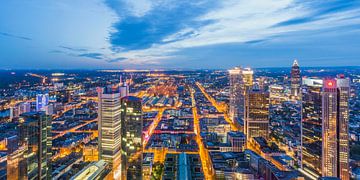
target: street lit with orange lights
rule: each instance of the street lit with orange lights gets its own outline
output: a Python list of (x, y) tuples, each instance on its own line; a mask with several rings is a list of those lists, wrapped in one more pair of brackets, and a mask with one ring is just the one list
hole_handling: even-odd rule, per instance
[(160, 108), (158, 111), (158, 113), (152, 124), (150, 125), (148, 129), (144, 134), (143, 144), (143, 148), (144, 150), (150, 138), (154, 132), (155, 129), (161, 120), (162, 118), (163, 112), (164, 112), (166, 108)]
[(214, 179), (214, 172), (212, 164), (211, 159), (207, 150), (202, 141), (202, 139), (200, 133), (200, 127), (199, 116), (198, 118), (196, 103), (194, 95), (194, 89), (191, 89), (192, 108), (193, 115), (194, 119), (194, 132), (196, 135), (196, 141), (199, 147), (199, 153), (201, 160), (202, 166), (204, 173), (205, 179)]
[(234, 124), (225, 110), (226, 108), (223, 106), (219, 105), (219, 103), (217, 103), (215, 99), (208, 94), (203, 86), (198, 82), (196, 82), (196, 84), (199, 88), (201, 91), (205, 96), (218, 111), (224, 114), (224, 117), (226, 121), (230, 124), (232, 130), (235, 131), (240, 131), (240, 128), (238, 127)]
[(62, 136), (67, 133), (70, 132), (91, 132), (93, 133), (98, 131), (94, 131), (78, 130), (78, 129), (87, 125), (93, 122), (97, 122), (99, 120), (95, 119), (94, 120), (86, 121), (84, 122), (86, 123), (83, 123), (74, 127), (71, 128), (67, 130), (59, 131), (52, 131), (52, 133), (58, 133), (57, 135), (53, 136), (53, 139), (55, 139)]

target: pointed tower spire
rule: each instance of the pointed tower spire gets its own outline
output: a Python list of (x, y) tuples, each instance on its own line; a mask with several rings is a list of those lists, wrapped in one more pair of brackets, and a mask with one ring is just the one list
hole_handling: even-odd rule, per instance
[(296, 58), (293, 63), (293, 66), (300, 66), (298, 64), (298, 60)]
[(297, 59), (295, 59), (291, 69), (291, 95), (296, 99), (298, 99), (300, 94), (301, 77), (300, 72), (300, 67), (299, 67)]

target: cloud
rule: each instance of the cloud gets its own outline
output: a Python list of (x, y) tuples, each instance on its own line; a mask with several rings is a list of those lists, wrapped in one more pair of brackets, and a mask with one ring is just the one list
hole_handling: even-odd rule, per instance
[[(243, 1), (235, 0), (221, 1), (211, 6), (203, 6), (210, 3), (195, 4), (188, 1), (182, 1), (183, 3), (174, 3), (172, 9), (160, 8), (164, 6), (154, 5), (145, 5), (141, 7), (129, 6), (136, 10), (137, 8), (138, 13), (131, 13), (127, 16), (123, 14), (119, 23), (115, 24), (114, 28), (117, 29), (110, 37), (110, 41), (112, 45), (112, 49), (120, 49), (116, 53), (117, 56), (141, 63), (153, 63), (177, 57), (174, 55), (183, 50), (191, 48), (217, 45), (238, 43), (247, 44), (255, 44), (266, 41), (270, 42), (280, 36), (300, 32), (304, 33), (309, 32), (320, 32), (332, 28), (356, 25), (360, 25), (360, 13), (358, 1), (353, 1), (343, 4), (343, 1), (335, 1), (331, 2), (283, 0), (274, 1), (262, 0)], [(133, 19), (134, 14), (139, 14)]]
[(126, 0), (123, 2), (125, 2), (130, 11), (132, 15), (137, 17), (141, 17), (145, 15), (151, 10), (153, 5), (154, 5), (152, 1), (148, 0), (135, 0), (137, 1), (131, 0)]
[(59, 46), (60, 48), (72, 51), (80, 52), (84, 52), (89, 51), (87, 49), (83, 48), (77, 48), (65, 46)]
[(4, 32), (0, 32), (0, 35), (13, 38), (24, 40), (30, 40), (28, 41), (32, 40), (32, 39), (28, 37), (22, 36), (17, 35)]
[[(205, 25), (209, 21), (196, 21), (194, 18), (204, 13), (210, 9), (212, 5), (194, 4), (187, 0), (169, 3), (173, 1), (161, 1), (151, 1), (153, 4), (151, 9), (155, 10), (148, 10), (140, 16), (134, 16), (131, 12), (127, 14), (125, 13), (133, 8), (125, 3), (123, 3), (121, 12), (117, 9), (120, 21), (114, 24), (113, 29), (115, 29), (110, 35), (110, 43), (114, 46), (126, 51), (131, 50), (144, 49), (149, 48), (156, 43), (160, 44), (167, 43), (174, 40), (180, 40), (178, 39), (170, 39), (173, 34), (181, 33), (185, 28), (193, 29)], [(178, 38), (181, 36), (185, 37), (192, 34), (178, 34)], [(140, 3), (137, 1), (130, 1), (136, 3)], [(113, 8), (120, 6), (113, 5)]]
[(267, 39), (260, 39), (258, 40), (253, 40), (245, 42), (243, 43), (248, 44), (256, 44), (261, 43), (267, 41)]
[[(311, 22), (315, 21), (326, 20), (327, 15), (330, 15), (343, 12), (346, 11), (350, 11), (354, 9), (359, 3), (355, 1), (351, 0), (347, 1), (335, 1), (323, 2), (319, 3), (319, 1), (308, 2), (303, 4), (303, 6), (307, 8), (309, 12), (303, 16), (293, 18), (279, 23), (273, 26), (274, 27), (297, 25)], [(356, 12), (354, 15), (356, 16)], [(300, 2), (299, 5), (301, 5)]]
[(56, 50), (50, 50), (49, 53), (66, 53), (64, 51)]
[(104, 59), (104, 55), (100, 53), (85, 53), (77, 55), (80, 57), (86, 57), (94, 59)]

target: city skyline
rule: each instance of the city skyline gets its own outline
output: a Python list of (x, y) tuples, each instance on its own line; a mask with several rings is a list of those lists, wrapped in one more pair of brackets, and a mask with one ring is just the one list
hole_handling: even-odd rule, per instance
[(0, 179), (49, 180), (185, 180), (347, 180), (360, 179), (360, 0), (250, 0), (63, 0), (59, 1), (39, 0), (11, 0), (0, 2)]
[[(12, 178), (21, 177), (44, 177), (66, 179), (185, 179), (259, 179), (280, 180), (331, 178), (346, 180), (359, 177), (359, 153), (355, 151), (360, 145), (358, 93), (360, 89), (360, 77), (355, 69), (323, 69), (304, 71), (297, 60), (286, 72), (274, 70), (254, 70), (250, 68), (235, 67), (226, 71), (213, 70), (199, 71), (148, 71), (143, 72), (129, 71), (74, 71), (62, 73), (39, 71), (23, 74), (26, 78), (19, 82), (11, 80), (7, 87), (1, 89), (1, 111), (0, 126), (4, 132), (0, 137), (0, 177)], [(42, 147), (41, 163), (35, 160), (26, 149)], [(28, 115), (38, 115), (30, 121), (26, 120)], [(21, 127), (29, 122), (33, 124), (27, 128)], [(27, 167), (30, 172), (26, 173), (22, 170)], [(12, 76), (19, 71), (14, 70)], [(19, 165), (20, 168), (10, 169)]]
[(151, 1), (147, 0), (127, 1), (98, 0), (84, 1), (66, 1), (56, 2), (40, 0), (23, 2), (19, 0), (2, 2), (0, 9), (0, 52), (0, 69), (105, 69), (109, 68), (122, 69), (141, 69), (148, 68), (152, 69), (187, 68), (199, 69), (204, 68), (215, 69), (213, 68), (229, 69), (240, 64), (254, 68), (261, 67), (287, 67), (292, 59), (299, 59), (301, 67), (336, 66), (358, 66), (360, 56), (356, 47), (360, 46), (359, 42), (360, 5), (359, 1), (308, 1), (304, 2), (285, 0), (274, 2), (258, 0), (251, 3), (247, 3), (240, 1), (201, 1), (197, 2), (187, 1), (175, 3), (171, 1)]

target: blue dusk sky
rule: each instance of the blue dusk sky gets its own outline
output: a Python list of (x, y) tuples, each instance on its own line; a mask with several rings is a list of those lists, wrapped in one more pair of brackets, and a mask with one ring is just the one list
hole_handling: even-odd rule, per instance
[(239, 65), (254, 67), (284, 67), (291, 66), (293, 60), (298, 58), (300, 66), (360, 66), (360, 0), (354, 0), (1, 0), (0, 5), (0, 69), (43, 69), (77, 69), (94, 68), (99, 69), (110, 68), (114, 69), (131, 68), (142, 69), (155, 68), (228, 68)]

